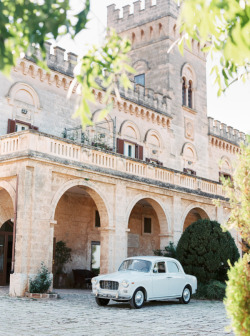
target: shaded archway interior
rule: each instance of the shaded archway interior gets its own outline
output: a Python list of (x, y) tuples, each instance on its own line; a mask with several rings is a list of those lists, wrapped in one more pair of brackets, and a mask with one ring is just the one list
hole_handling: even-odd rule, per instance
[(66, 264), (63, 271), (67, 274), (66, 286), (72, 286), (74, 281), (72, 270), (91, 270), (91, 268), (100, 268), (100, 260), (96, 260), (101, 256), (96, 255), (95, 260), (93, 260), (92, 252), (97, 250), (96, 246), (100, 245), (101, 240), (100, 227), (106, 224), (107, 216), (102, 204), (95, 204), (99, 201), (94, 195), (95, 199), (90, 195), (91, 191), (86, 186), (74, 186), (65, 192), (60, 199), (57, 205), (55, 213), (55, 219), (57, 222), (54, 229), (54, 244), (59, 241), (62, 241), (66, 243), (67, 247), (71, 248), (71, 261)]
[(209, 219), (208, 215), (207, 214), (203, 209), (197, 207), (190, 210), (185, 219), (184, 225), (183, 227), (183, 231), (189, 226), (193, 223), (197, 221), (197, 220), (204, 219)]
[(12, 255), (13, 233), (13, 223), (11, 220), (14, 216), (14, 209), (13, 205), (12, 200), (9, 194), (3, 187), (0, 191), (0, 286), (3, 286), (9, 284), (10, 278)]
[(153, 206), (156, 202), (150, 199), (145, 198), (137, 202), (133, 208), (130, 215), (129, 220), (128, 227), (129, 231), (128, 236), (128, 252), (127, 250), (128, 257), (132, 256), (147, 255), (154, 255), (153, 251), (160, 248), (160, 240), (159, 236), (160, 232), (159, 215), (156, 208)]

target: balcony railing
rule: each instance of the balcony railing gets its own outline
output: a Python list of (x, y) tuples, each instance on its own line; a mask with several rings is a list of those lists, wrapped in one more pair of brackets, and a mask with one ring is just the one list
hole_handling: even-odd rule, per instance
[(221, 184), (201, 178), (174, 171), (163, 167), (162, 168), (140, 161), (121, 156), (121, 155), (94, 149), (89, 146), (77, 144), (72, 141), (33, 131), (29, 130), (10, 134), (0, 137), (0, 159), (3, 159), (5, 156), (23, 153), (28, 155), (29, 151), (45, 154), (50, 156), (59, 158), (70, 161), (67, 163), (78, 162), (101, 167), (110, 170), (122, 172), (129, 175), (133, 175), (184, 188), (224, 197), (224, 193)]

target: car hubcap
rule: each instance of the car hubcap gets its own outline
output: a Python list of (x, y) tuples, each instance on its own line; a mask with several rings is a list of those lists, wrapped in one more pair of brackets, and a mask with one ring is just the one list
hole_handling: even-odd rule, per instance
[(144, 295), (142, 291), (138, 291), (135, 296), (135, 302), (137, 306), (143, 305), (142, 304), (144, 300)]
[(183, 297), (186, 303), (190, 298), (190, 290), (187, 288), (185, 288), (183, 295)]

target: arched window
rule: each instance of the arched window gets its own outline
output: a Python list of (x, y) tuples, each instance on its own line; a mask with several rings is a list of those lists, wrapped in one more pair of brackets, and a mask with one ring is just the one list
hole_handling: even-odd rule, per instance
[(186, 81), (184, 76), (182, 79), (182, 105), (186, 105)]
[(195, 73), (193, 68), (190, 64), (186, 63), (185, 63), (182, 68), (181, 72), (182, 84), (182, 105), (192, 109), (195, 109), (195, 96), (196, 88), (195, 90), (197, 83)]
[(192, 108), (193, 107), (192, 100), (192, 82), (190, 79), (188, 87), (188, 107)]

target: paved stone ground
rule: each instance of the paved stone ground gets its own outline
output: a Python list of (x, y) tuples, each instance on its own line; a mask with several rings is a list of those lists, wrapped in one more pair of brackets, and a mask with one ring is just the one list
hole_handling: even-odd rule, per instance
[(87, 290), (57, 290), (62, 299), (53, 300), (18, 298), (12, 298), (8, 296), (8, 289), (5, 287), (0, 287), (0, 336), (32, 336), (43, 335), (48, 336), (52, 335), (63, 336), (102, 336), (111, 335), (128, 336), (132, 335), (155, 336), (161, 335), (178, 336), (189, 336), (208, 335), (210, 336), (233, 335), (233, 333), (227, 333), (224, 329), (229, 323), (222, 303), (214, 301), (201, 301), (193, 300), (187, 305), (183, 305), (178, 302), (156, 302), (146, 303), (142, 309), (138, 310), (130, 309), (129, 305), (125, 303), (115, 303), (113, 302), (106, 307), (101, 307), (97, 306), (94, 299)]

